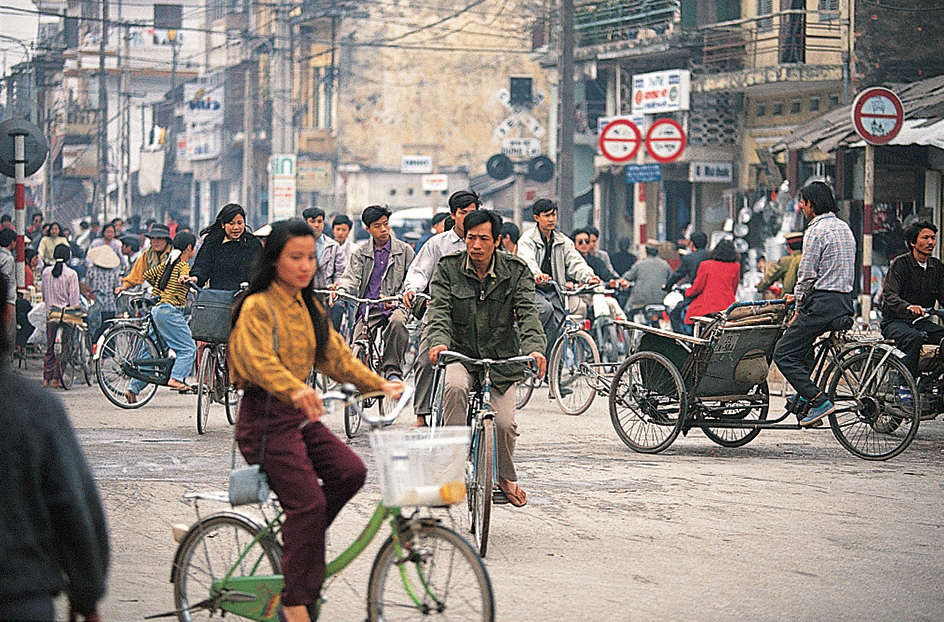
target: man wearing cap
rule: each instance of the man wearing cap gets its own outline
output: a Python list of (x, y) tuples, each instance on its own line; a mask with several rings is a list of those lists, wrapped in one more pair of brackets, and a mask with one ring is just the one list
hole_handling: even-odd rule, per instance
[[(435, 235), (425, 242), (413, 261), (404, 281), (403, 292), (403, 303), (411, 309), (416, 292), (426, 292), (439, 259), (446, 255), (466, 250), (464, 220), (467, 214), (478, 209), (482, 205), (479, 196), (473, 190), (460, 190), (451, 195), (448, 201), (450, 213), (455, 222), (452, 228)], [(430, 414), (433, 371), (428, 355), (429, 347), (424, 328), (415, 362), (415, 378), (416, 394), (414, 398), (414, 411), (417, 417), (415, 425), (425, 425), (426, 415)]]
[(154, 224), (147, 236), (151, 243), (149, 248), (138, 258), (129, 274), (122, 279), (122, 285), (116, 289), (115, 293), (140, 285), (145, 281), (144, 276), (146, 272), (164, 261), (167, 257), (171, 248), (171, 239), (168, 227), (161, 224)]
[(757, 291), (762, 293), (768, 290), (773, 283), (782, 280), (782, 295), (793, 294), (796, 284), (799, 265), (802, 258), (802, 248), (803, 232), (791, 232), (785, 236), (789, 253), (780, 259), (775, 266), (756, 286)]

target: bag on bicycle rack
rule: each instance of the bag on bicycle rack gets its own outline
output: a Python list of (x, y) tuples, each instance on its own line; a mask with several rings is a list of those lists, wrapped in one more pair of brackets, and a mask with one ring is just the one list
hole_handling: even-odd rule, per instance
[(211, 343), (224, 343), (228, 341), (231, 325), (231, 318), (235, 292), (227, 290), (200, 289), (192, 306), (192, 311), (190, 323), (193, 340)]
[(251, 504), (262, 504), (266, 502), (269, 496), (270, 492), (266, 474), (258, 464), (232, 469), (229, 480), (229, 500), (232, 506)]

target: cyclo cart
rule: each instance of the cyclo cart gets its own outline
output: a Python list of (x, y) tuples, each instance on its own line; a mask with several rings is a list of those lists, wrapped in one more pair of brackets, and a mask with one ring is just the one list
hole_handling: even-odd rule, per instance
[[(714, 318), (696, 318), (696, 337), (631, 322), (619, 322), (626, 328), (642, 332), (636, 351), (617, 368), (608, 390), (611, 421), (620, 439), (630, 448), (641, 453), (658, 453), (670, 446), (679, 435), (699, 427), (713, 442), (725, 447), (740, 447), (752, 441), (763, 429), (801, 429), (798, 422), (810, 406), (788, 400), (785, 414), (769, 420), (768, 372), (775, 347), (794, 311), (784, 300), (736, 303)], [(813, 346), (813, 381), (825, 391), (837, 409), (829, 418), (830, 427), (839, 442), (855, 455), (868, 460), (884, 460), (896, 456), (908, 446), (917, 432), (921, 410), (915, 382), (902, 361), (904, 354), (885, 341), (852, 333), (853, 319), (845, 316), (833, 323), (832, 330)]]

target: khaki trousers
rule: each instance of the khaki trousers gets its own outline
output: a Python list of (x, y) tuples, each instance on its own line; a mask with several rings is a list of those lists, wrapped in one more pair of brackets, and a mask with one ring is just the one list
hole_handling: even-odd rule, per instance
[[(491, 405), (495, 412), (495, 421), (497, 441), (498, 475), (502, 479), (514, 482), (518, 480), (513, 461), (513, 455), (518, 434), (515, 416), (516, 393), (513, 386), (502, 394), (493, 387), (491, 391)], [(469, 401), (469, 394), (473, 381), (472, 376), (461, 363), (453, 363), (446, 366), (445, 373), (445, 386), (443, 396), (444, 425), (466, 425)]]

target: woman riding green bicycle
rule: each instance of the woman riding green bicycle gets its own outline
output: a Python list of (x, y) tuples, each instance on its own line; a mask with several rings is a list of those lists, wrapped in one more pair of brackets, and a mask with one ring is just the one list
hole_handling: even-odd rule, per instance
[(229, 346), (232, 379), (245, 391), (237, 419), (236, 439), (243, 455), (250, 464), (260, 464), (284, 510), (282, 567), (285, 579), (278, 618), (291, 622), (310, 620), (308, 606), (315, 606), (325, 577), (325, 530), (363, 484), (367, 473), (361, 459), (319, 421), (325, 411), (318, 393), (305, 383), (313, 366), (339, 382), (353, 382), (362, 393), (380, 390), (394, 398), (403, 391), (403, 383), (385, 381), (353, 357), (342, 337), (332, 329), (325, 313), (311, 295), (311, 282), (316, 269), (315, 238), (312, 229), (300, 218), (274, 223), (268, 241), (256, 264), (249, 287), (235, 309)]

